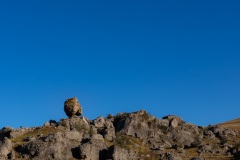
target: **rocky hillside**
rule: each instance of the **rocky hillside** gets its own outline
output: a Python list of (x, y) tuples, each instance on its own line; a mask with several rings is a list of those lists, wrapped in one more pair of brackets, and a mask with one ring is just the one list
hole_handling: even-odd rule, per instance
[(230, 128), (238, 130), (240, 133), (240, 118), (233, 120), (223, 123), (219, 124), (219, 126), (227, 128)]
[(110, 114), (106, 117), (101, 116), (92, 121), (82, 116), (82, 108), (75, 97), (67, 100), (64, 104), (64, 110), (69, 118), (62, 119), (58, 122), (52, 120), (39, 127), (13, 129), (9, 127), (5, 127), (0, 130), (0, 159), (33, 160), (50, 160), (52, 159), (59, 160), (150, 160), (229, 160), (234, 159), (239, 160), (240, 148), (238, 129), (234, 129), (240, 125), (228, 127), (230, 125), (223, 124), (205, 127), (198, 126), (185, 122), (179, 117), (171, 115), (159, 119), (149, 114), (143, 110), (131, 113), (119, 113), (115, 116)]

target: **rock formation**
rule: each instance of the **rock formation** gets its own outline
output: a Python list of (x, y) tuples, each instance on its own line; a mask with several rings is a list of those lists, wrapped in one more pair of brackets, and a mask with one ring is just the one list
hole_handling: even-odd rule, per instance
[(69, 117), (78, 116), (82, 115), (82, 108), (78, 102), (78, 99), (76, 98), (69, 98), (71, 99), (67, 99), (64, 104), (64, 110), (67, 116)]
[(66, 100), (64, 107), (65, 112), (71, 118), (61, 119), (59, 122), (51, 120), (40, 127), (13, 129), (9, 127), (5, 127), (0, 130), (0, 160), (11, 159), (22, 160), (26, 159), (37, 160), (90, 160), (177, 160), (203, 160), (210, 159), (225, 160), (233, 159), (238, 160), (240, 156), (240, 148), (238, 143), (239, 137), (238, 131), (234, 129), (226, 128), (217, 125), (205, 127), (197, 126), (183, 121), (180, 117), (174, 116), (167, 116), (159, 119), (149, 114), (143, 110), (131, 113), (120, 113), (115, 116), (111, 115), (104, 117), (100, 116), (94, 120), (90, 120), (83, 116), (78, 117), (82, 113), (81, 108), (76, 98)]
[(0, 145), (0, 158), (5, 159), (7, 159), (12, 150), (12, 144), (10, 140), (11, 139), (9, 139), (6, 137), (5, 136)]

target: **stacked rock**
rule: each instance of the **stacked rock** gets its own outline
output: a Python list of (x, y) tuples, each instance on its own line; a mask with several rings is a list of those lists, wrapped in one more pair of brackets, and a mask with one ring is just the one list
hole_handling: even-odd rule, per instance
[(64, 110), (67, 116), (70, 117), (77, 116), (81, 116), (82, 114), (82, 108), (79, 103), (77, 98), (74, 97), (74, 98), (67, 99), (64, 104)]

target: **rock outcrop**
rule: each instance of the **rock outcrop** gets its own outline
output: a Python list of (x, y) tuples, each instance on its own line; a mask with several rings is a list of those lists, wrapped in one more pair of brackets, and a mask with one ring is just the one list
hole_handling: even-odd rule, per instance
[(236, 130), (215, 125), (216, 126), (201, 127), (185, 122), (179, 117), (171, 115), (159, 119), (142, 110), (137, 112), (129, 113), (120, 113), (115, 116), (111, 115), (104, 117), (100, 116), (94, 120), (90, 120), (83, 116), (77, 117), (82, 114), (82, 110), (76, 98), (72, 98), (65, 101), (64, 110), (69, 118), (62, 119), (58, 121), (51, 120), (40, 127), (13, 129), (9, 127), (5, 127), (0, 130), (0, 159), (14, 159), (21, 160), (25, 159), (40, 160), (44, 159), (47, 160), (71, 160), (75, 159), (84, 160), (148, 160), (181, 160), (186, 159), (191, 160), (206, 160), (208, 156), (212, 159), (221, 157), (238, 159), (240, 147), (237, 143), (239, 135)]
[(4, 137), (4, 138), (0, 144), (0, 158), (2, 158), (3, 160), (3, 158), (7, 159), (9, 156), (9, 155), (12, 151), (12, 144), (11, 140), (6, 137)]

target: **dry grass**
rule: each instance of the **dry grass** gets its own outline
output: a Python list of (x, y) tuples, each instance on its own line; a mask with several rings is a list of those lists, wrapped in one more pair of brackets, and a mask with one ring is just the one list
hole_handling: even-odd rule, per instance
[[(211, 154), (213, 155), (209, 154), (201, 154), (201, 158), (204, 158), (208, 160), (231, 160), (232, 156), (221, 155), (217, 155)], [(198, 152), (197, 153), (197, 148), (188, 148), (190, 149), (185, 149), (185, 151), (186, 157), (183, 157), (183, 160), (189, 160), (194, 157), (198, 157), (200, 156)]]
[(238, 135), (237, 137), (239, 143), (240, 141), (240, 118), (233, 120), (218, 124), (221, 126), (227, 128), (229, 128), (237, 130), (239, 134)]
[(106, 139), (104, 139), (104, 142), (108, 148), (113, 145), (113, 142), (110, 141)]
[(108, 147), (115, 145), (119, 147), (123, 148), (127, 150), (130, 150), (141, 155), (150, 155), (150, 157), (147, 157), (143, 156), (142, 159), (144, 160), (155, 159), (157, 158), (153, 151), (149, 150), (147, 145), (141, 139), (131, 136), (119, 134), (116, 134), (116, 137), (114, 142), (112, 142), (108, 140), (105, 139), (105, 143), (107, 146)]
[[(24, 139), (28, 137), (35, 137), (36, 139), (40, 136), (46, 136), (52, 133), (55, 133), (61, 131), (63, 131), (58, 128), (54, 127), (48, 127), (44, 126), (46, 127), (40, 127), (28, 132), (24, 133), (21, 135), (12, 139), (11, 140), (13, 144), (14, 142), (13, 148), (15, 148), (15, 149), (21, 145), (26, 144), (24, 143), (28, 143), (29, 142), (25, 142)], [(15, 152), (17, 160), (18, 159), (27, 160), (31, 160), (27, 158), (22, 158), (20, 154), (17, 152)]]
[(240, 131), (240, 118), (226, 122), (218, 124), (223, 127), (231, 128), (236, 129), (239, 131)]
[(17, 146), (23, 144), (24, 142), (25, 144), (24, 139), (28, 137), (33, 137), (37, 138), (39, 136), (46, 136), (50, 134), (50, 133), (54, 133), (60, 131), (61, 131), (61, 130), (55, 127), (39, 127), (41, 128), (37, 128), (32, 131), (27, 131), (29, 132), (24, 133), (21, 135), (12, 139), (11, 141), (16, 145), (13, 146)]

